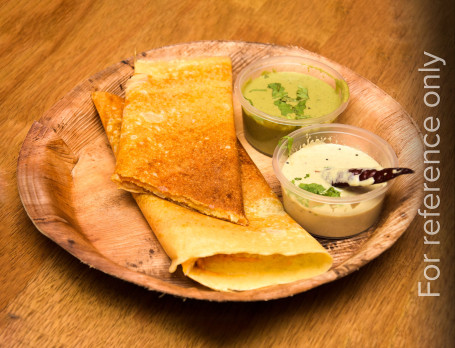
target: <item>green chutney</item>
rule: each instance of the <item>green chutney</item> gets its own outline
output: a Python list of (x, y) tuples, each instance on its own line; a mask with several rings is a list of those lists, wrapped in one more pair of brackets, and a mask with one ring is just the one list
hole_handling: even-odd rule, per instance
[[(242, 95), (254, 108), (268, 114), (271, 118), (261, 116), (253, 110), (242, 107), (244, 132), (246, 140), (259, 151), (269, 156), (273, 155), (274, 149), (282, 138), (306, 124), (311, 124), (311, 119), (331, 114), (349, 99), (349, 90), (345, 81), (334, 78), (327, 74), (333, 80), (335, 88), (317, 77), (297, 72), (276, 71), (270, 72), (264, 71), (260, 76), (249, 80), (242, 86)], [(337, 115), (331, 118), (325, 118), (319, 122), (324, 123), (333, 121)]]
[(318, 117), (329, 114), (337, 109), (342, 104), (342, 97), (340, 97), (340, 91), (334, 88), (327, 83), (313, 76), (295, 72), (276, 71), (272, 72), (264, 72), (258, 77), (250, 80), (242, 87), (242, 93), (246, 100), (250, 102), (255, 108), (269, 115), (297, 120)]

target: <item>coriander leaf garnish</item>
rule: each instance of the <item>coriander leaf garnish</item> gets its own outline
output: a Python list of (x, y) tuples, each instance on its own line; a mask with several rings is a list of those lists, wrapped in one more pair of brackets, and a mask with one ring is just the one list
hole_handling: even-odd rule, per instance
[(308, 93), (308, 89), (301, 86), (299, 86), (296, 93), (297, 97), (297, 100), (308, 100), (309, 98)]
[(340, 197), (340, 192), (334, 189), (335, 188), (331, 186), (330, 188), (325, 191), (324, 196), (336, 197)]
[(286, 115), (295, 114), (295, 119), (303, 119), (311, 117), (304, 115), (304, 111), (306, 108), (306, 102), (309, 98), (307, 88), (300, 86), (298, 88), (295, 99), (290, 97), (283, 86), (279, 83), (271, 83), (266, 86), (272, 90), (272, 98), (276, 100), (274, 100), (274, 104), (280, 109), (281, 115), (289, 118), (293, 118)]
[(309, 192), (320, 195), (324, 196), (335, 197), (340, 197), (340, 192), (331, 187), (327, 189), (323, 186), (319, 184), (315, 183), (307, 184), (302, 183), (298, 185), (298, 187)]
[(289, 136), (285, 136), (281, 138), (278, 144), (279, 147), (284, 141), (287, 141), (287, 152), (288, 156), (290, 155), (292, 148), (293, 140), (295, 140), (291, 137)]
[(282, 87), (281, 83), (272, 83), (267, 85), (268, 88), (272, 89), (272, 97), (275, 98), (279, 98), (279, 99), (284, 97), (287, 96), (287, 92), (285, 91), (284, 87)]
[(296, 99), (298, 102), (296, 106), (294, 107), (296, 111), (297, 112), (295, 112), (299, 119), (300, 118), (308, 118), (308, 116), (306, 117), (303, 116), (304, 111), (306, 108), (306, 102), (309, 98), (308, 93), (308, 89), (301, 86), (299, 86), (296, 93), (297, 97)]
[(297, 105), (294, 106), (294, 108), (296, 115), (301, 116), (303, 116), (303, 113), (306, 108), (306, 100), (300, 100)]
[(253, 106), (254, 106), (252, 100), (248, 98), (247, 99), (244, 95), (244, 98)]
[(285, 116), (286, 116), (291, 113), (294, 113), (294, 111), (293, 107), (280, 99), (274, 101), (274, 105), (276, 105), (279, 109), (282, 115)]
[(314, 183), (308, 184), (303, 183), (299, 184), (299, 188), (315, 194), (323, 195), (321, 194), (326, 190), (322, 185)]
[(310, 177), (310, 174), (306, 173), (308, 174), (305, 174), (304, 178), (306, 179), (306, 178)]
[(294, 180), (302, 180), (302, 178), (301, 177), (298, 177), (294, 178)]

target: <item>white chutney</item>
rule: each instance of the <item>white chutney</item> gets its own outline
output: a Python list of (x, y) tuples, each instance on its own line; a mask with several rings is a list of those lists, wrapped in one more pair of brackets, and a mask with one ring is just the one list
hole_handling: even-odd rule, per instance
[[(387, 184), (381, 184), (343, 188), (331, 188), (331, 183), (325, 180), (321, 173), (326, 168), (340, 169), (361, 168), (382, 169), (381, 165), (366, 153), (349, 146), (316, 141), (309, 143), (290, 155), (283, 165), (282, 172), (286, 179), (293, 183), (297, 187), (302, 186), (308, 189), (289, 190), (283, 186), (283, 201), (286, 211), (301, 225), (309, 232), (315, 235), (328, 238), (340, 238), (354, 235), (366, 230), (374, 224), (381, 212), (384, 194), (365, 200), (359, 199), (370, 191), (382, 187)], [(310, 193), (321, 186), (329, 191), (318, 190), (320, 194)], [(358, 196), (359, 200), (354, 199)]]

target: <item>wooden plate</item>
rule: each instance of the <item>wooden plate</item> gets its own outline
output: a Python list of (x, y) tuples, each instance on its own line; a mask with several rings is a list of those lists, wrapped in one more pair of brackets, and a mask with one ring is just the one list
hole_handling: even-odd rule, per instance
[[(419, 131), (409, 116), (398, 103), (372, 83), (330, 60), (300, 48), (241, 42), (204, 41), (174, 45), (152, 50), (138, 55), (149, 59), (207, 55), (228, 55), (232, 58), (234, 79), (242, 68), (254, 60), (271, 55), (292, 55), (316, 58), (338, 70), (348, 82), (351, 93), (350, 105), (337, 121), (368, 129), (379, 135), (391, 144), (397, 154), (401, 166), (414, 168), (416, 175), (397, 178), (391, 190), (381, 218), (375, 227), (355, 237), (338, 241), (319, 239), (334, 257), (333, 267), (326, 273), (317, 277), (285, 285), (273, 286), (252, 291), (226, 293), (213, 291), (190, 280), (179, 271), (173, 274), (167, 272), (170, 262), (129, 193), (117, 189), (110, 179), (114, 166), (114, 159), (100, 121), (90, 97), (90, 91), (102, 90), (123, 96), (123, 86), (133, 72), (133, 58), (122, 61), (94, 75), (77, 86), (33, 124), (24, 142), (20, 153), (17, 172), (19, 193), (26, 211), (38, 230), (83, 262), (106, 273), (156, 291), (183, 297), (220, 301), (249, 301), (274, 299), (293, 295), (345, 276), (369, 262), (391, 246), (406, 229), (414, 217), (422, 199), (423, 147)], [(275, 192), (280, 195), (280, 189), (271, 167), (271, 159), (259, 154), (244, 141), (238, 104), (235, 104), (239, 137)]]

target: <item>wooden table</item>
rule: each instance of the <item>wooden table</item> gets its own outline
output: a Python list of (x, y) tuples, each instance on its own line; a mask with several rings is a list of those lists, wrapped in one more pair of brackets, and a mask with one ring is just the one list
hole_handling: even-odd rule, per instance
[[(454, 12), (447, 2), (390, 0), (281, 2), (268, 0), (184, 1), (15, 1), (5, 0), (0, 6), (0, 47), (2, 66), (0, 73), (0, 122), (3, 133), (0, 139), (0, 346), (48, 347), (53, 346), (103, 347), (158, 346), (170, 347), (267, 346), (299, 347), (306, 346), (374, 346), (445, 347), (454, 342), (454, 259), (453, 110)], [(407, 110), (430, 144), (439, 140), (441, 177), (431, 185), (441, 188), (441, 205), (433, 211), (439, 213), (440, 231), (433, 239), (440, 241), (439, 245), (424, 244), (424, 217), (417, 216), (406, 232), (393, 247), (365, 267), (345, 278), (290, 298), (266, 302), (244, 303), (214, 303), (182, 299), (149, 291), (89, 268), (42, 235), (27, 217), (18, 195), (16, 176), (16, 163), (21, 145), (32, 123), (81, 80), (110, 65), (139, 52), (174, 43), (216, 39), (253, 41), (299, 46), (332, 59), (372, 81), (398, 101)], [(441, 68), (438, 79), (440, 102), (436, 107), (425, 106), (424, 72), (418, 70), (431, 60), (424, 51), (443, 58), (447, 64), (433, 64)], [(418, 297), (418, 282), (425, 289), (425, 257), (438, 259), (439, 278), (431, 281), (431, 291), (440, 293), (439, 297)], [(442, 125), (437, 132), (424, 130), (424, 120), (429, 116), (438, 117)], [(427, 277), (436, 277), (429, 269)]]

